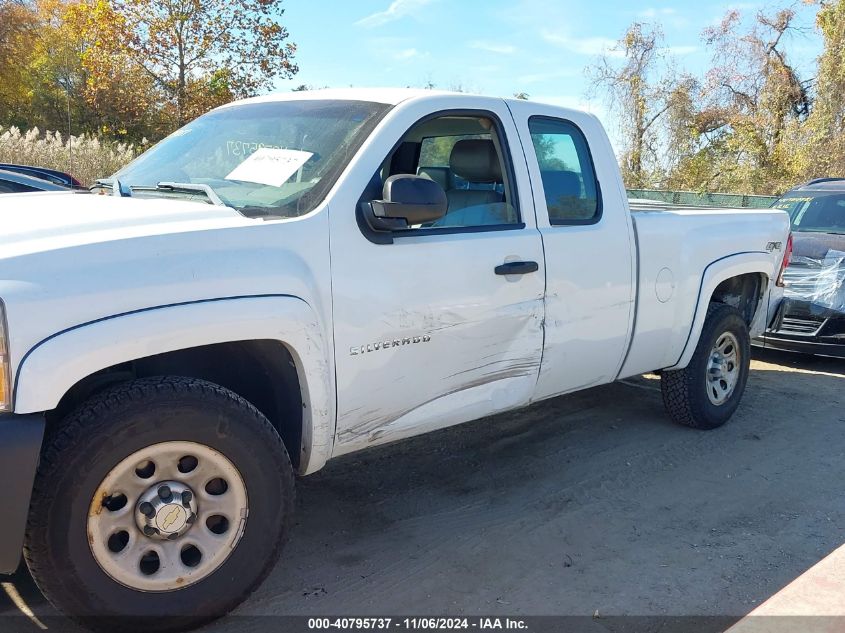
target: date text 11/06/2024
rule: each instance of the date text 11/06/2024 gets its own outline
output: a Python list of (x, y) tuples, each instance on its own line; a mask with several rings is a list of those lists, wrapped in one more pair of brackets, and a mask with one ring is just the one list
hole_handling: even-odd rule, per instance
[(400, 618), (374, 617), (372, 618), (309, 618), (307, 624), (308, 630), (447, 630), (451, 629), (464, 630), (516, 630), (527, 631), (528, 627), (525, 621), (521, 619), (505, 617), (452, 618), (444, 617), (412, 617)]

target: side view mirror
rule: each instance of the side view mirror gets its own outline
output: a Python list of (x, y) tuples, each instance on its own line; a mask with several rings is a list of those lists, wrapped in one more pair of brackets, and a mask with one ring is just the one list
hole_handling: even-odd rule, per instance
[(448, 203), (445, 191), (439, 184), (425, 177), (403, 174), (388, 177), (383, 186), (383, 199), (365, 203), (365, 218), (374, 231), (390, 231), (407, 229), (415, 225), (433, 222), (443, 217), (447, 213)]

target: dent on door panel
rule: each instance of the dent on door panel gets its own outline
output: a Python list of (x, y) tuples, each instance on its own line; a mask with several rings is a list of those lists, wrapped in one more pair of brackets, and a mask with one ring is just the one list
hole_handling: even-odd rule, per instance
[[(420, 370), (412, 375), (397, 375), (391, 383), (372, 393), (371, 407), (362, 405), (348, 411), (338, 422), (338, 443), (335, 454), (343, 454), (367, 446), (400, 439), (517, 406), (528, 400), (536, 383), (540, 362), (540, 352), (535, 343), (542, 334), (543, 308), (542, 297), (502, 306), (486, 306), (482, 301), (453, 306), (448, 310), (413, 313), (407, 310), (399, 310), (384, 316), (385, 331), (406, 333), (419, 332), (430, 340), (413, 345), (411, 350), (401, 343), (409, 334), (398, 334), (384, 339), (392, 345), (365, 354), (413, 354)], [(474, 339), (472, 348), (479, 350), (476, 356), (457, 359), (456, 370), (445, 376), (427, 375), (426, 366), (437, 365), (439, 354), (448, 353), (451, 341), (464, 340), (469, 336)], [(410, 380), (420, 380), (419, 388), (411, 390), (402, 389), (402, 393), (428, 394), (396, 410), (389, 404), (381, 407), (382, 395)], [(506, 342), (501, 339), (502, 330), (513, 332)], [(354, 426), (345, 425), (345, 420), (356, 419)]]

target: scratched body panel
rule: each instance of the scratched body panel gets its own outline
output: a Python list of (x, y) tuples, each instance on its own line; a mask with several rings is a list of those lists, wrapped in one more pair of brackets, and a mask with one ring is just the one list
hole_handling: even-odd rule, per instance
[[(343, 248), (332, 249), (333, 304), (335, 313), (345, 315), (335, 326), (335, 343), (338, 390), (338, 411), (334, 454), (336, 455), (528, 404), (535, 388), (542, 358), (545, 276), (541, 238), (536, 223), (526, 164), (520, 152), (512, 153), (516, 195), (522, 223), (506, 230), (398, 237), (389, 245), (372, 243), (362, 236), (353, 213), (362, 190), (396, 143), (420, 118), (440, 109), (439, 103), (409, 104), (391, 114), (354, 166), (330, 206), (331, 235), (343, 236)], [(509, 139), (517, 140), (516, 131), (504, 101), (480, 98), (477, 106), (497, 114)], [(540, 270), (526, 275), (496, 275), (494, 269), (507, 261), (538, 261)], [(442, 99), (444, 108), (454, 101)]]
[[(542, 275), (525, 275), (511, 282), (493, 274), (493, 268), (514, 251), (526, 258), (541, 258), (539, 237), (534, 233), (504, 235), (500, 233), (477, 233), (472, 240), (464, 236), (432, 236), (382, 251), (386, 271), (363, 286), (335, 277), (335, 308), (342, 306), (346, 318), (336, 331), (339, 407), (335, 454), (341, 454), (368, 445), (385, 442), (526, 404), (531, 398), (540, 367), (542, 348), (543, 286)], [(408, 261), (430, 261), (416, 283), (406, 284)], [(395, 291), (407, 287), (407, 293)]]
[[(371, 445), (395, 440), (523, 405), (528, 402), (536, 382), (541, 360), (542, 320), (542, 299), (538, 297), (531, 300), (499, 306), (495, 309), (469, 304), (463, 305), (465, 318), (427, 330), (429, 340), (413, 346), (390, 347), (360, 356), (350, 355), (338, 362), (351, 378), (343, 400), (344, 412), (338, 419), (336, 455)], [(421, 313), (418, 322), (411, 321), (393, 331), (417, 330), (431, 323), (431, 313)], [(376, 391), (366, 387), (374, 375), (389, 377)]]

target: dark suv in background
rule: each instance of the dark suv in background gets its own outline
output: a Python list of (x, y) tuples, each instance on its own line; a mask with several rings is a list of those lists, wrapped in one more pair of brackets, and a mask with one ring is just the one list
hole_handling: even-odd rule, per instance
[(791, 262), (784, 272), (785, 287), (782, 296), (773, 297), (770, 307), (770, 320), (768, 329), (757, 343), (772, 348), (814, 354), (845, 357), (845, 178), (820, 178), (791, 189), (772, 205), (789, 213), (793, 234)]

